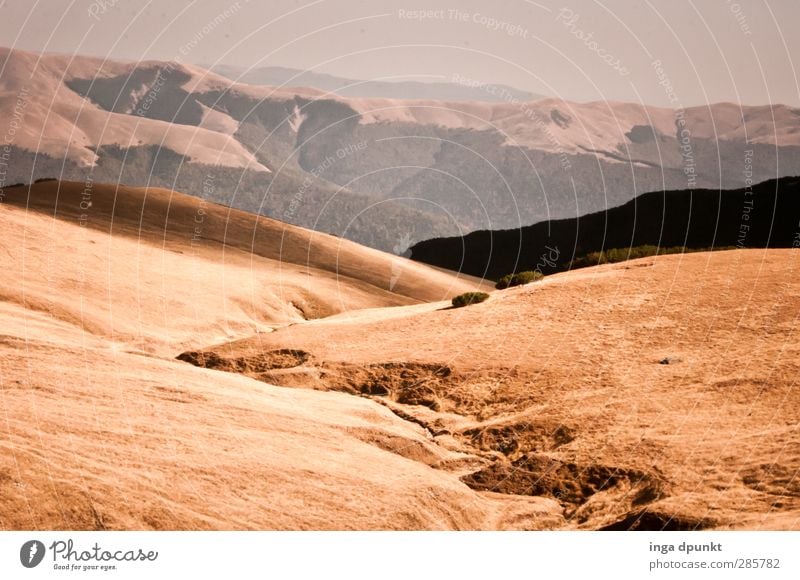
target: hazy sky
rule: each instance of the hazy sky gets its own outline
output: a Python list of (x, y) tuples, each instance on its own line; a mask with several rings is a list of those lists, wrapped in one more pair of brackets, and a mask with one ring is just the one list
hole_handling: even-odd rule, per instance
[(800, 89), (794, 59), (800, 55), (800, 2), (796, 0), (630, 0), (500, 1), (277, 0), (0, 0), (0, 44), (24, 49), (86, 54), (125, 59), (174, 59), (195, 63), (223, 63), (251, 67), (274, 65), (302, 68), (360, 79), (450, 80), (456, 75), (464, 82), (504, 83), (535, 92), (580, 101), (608, 99), (687, 106), (729, 100), (746, 104), (785, 103), (800, 106)]

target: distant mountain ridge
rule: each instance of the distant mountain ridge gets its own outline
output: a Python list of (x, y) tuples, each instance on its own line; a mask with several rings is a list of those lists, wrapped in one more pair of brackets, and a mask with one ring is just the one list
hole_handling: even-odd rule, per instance
[(494, 102), (499, 103), (514, 101), (524, 102), (542, 99), (543, 95), (517, 89), (508, 85), (479, 82), (454, 73), (448, 80), (437, 81), (389, 80), (355, 80), (323, 73), (283, 67), (272, 66), (253, 68), (246, 68), (227, 65), (213, 65), (205, 67), (213, 72), (237, 82), (258, 85), (281, 87), (306, 87), (332, 93), (344, 97), (388, 98), (410, 100), (470, 101)]
[(618, 207), (576, 218), (543, 222), (513, 230), (473, 232), (465, 236), (424, 241), (411, 248), (411, 259), (432, 265), (473, 275), (496, 279), (509, 273), (537, 269), (545, 274), (567, 269), (573, 259), (593, 252), (646, 245), (665, 247), (682, 246), (695, 249), (718, 247), (764, 248), (800, 248), (800, 177), (788, 177), (761, 183), (749, 188), (728, 191), (710, 190), (687, 190), (645, 193)]
[(623, 204), (644, 191), (739, 188), (748, 180), (758, 181), (800, 173), (800, 112), (784, 105), (745, 107), (724, 103), (680, 110), (612, 102), (576, 103), (553, 99), (499, 103), (345, 97), (310, 88), (269, 87), (238, 83), (197, 66), (158, 61), (126, 62), (87, 57), (0, 49), (0, 112), (7, 121), (8, 150), (3, 153), (0, 187), (43, 177), (173, 189), (399, 254), (421, 240), (459, 235), (477, 230), (515, 228), (546, 220), (567, 219)]

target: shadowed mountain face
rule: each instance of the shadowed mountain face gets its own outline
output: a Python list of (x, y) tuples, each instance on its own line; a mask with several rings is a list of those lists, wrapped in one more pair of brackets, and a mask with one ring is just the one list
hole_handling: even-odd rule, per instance
[(691, 249), (718, 247), (762, 248), (788, 248), (800, 246), (800, 177), (765, 181), (751, 188), (728, 191), (706, 190), (656, 192), (644, 194), (621, 206), (573, 219), (544, 222), (514, 230), (472, 232), (468, 236), (430, 240), (416, 244), (411, 251), (412, 259), (437, 266), (494, 279), (515, 271), (538, 270), (546, 274), (566, 269), (574, 258), (602, 250), (649, 245), (665, 247), (684, 246)]
[(421, 100), (333, 95), (316, 89), (257, 86), (239, 83), (195, 66), (153, 61), (134, 63), (55, 55), (38, 55), (3, 48), (0, 113), (18, 122), (9, 151), (4, 185), (46, 177), (171, 188), (401, 254), (414, 242), (486, 229), (510, 229), (541, 221), (570, 218), (623, 204), (641, 192), (696, 188), (742, 187), (746, 179), (760, 180), (800, 173), (800, 115), (787, 106), (740, 107), (725, 103), (677, 111), (624, 103), (572, 103), (555, 99), (523, 100), (511, 94), (499, 101)]

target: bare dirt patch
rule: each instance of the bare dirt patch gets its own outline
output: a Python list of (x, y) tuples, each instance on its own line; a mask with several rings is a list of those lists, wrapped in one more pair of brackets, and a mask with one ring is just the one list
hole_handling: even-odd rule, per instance
[(614, 523), (601, 527), (599, 531), (689, 531), (706, 529), (715, 526), (715, 521), (671, 515), (663, 513), (644, 510), (636, 513), (629, 514)]
[(434, 410), (440, 410), (449, 383), (459, 380), (449, 366), (436, 364), (408, 363), (389, 362), (362, 366), (339, 363), (326, 363), (321, 378), (331, 389), (368, 395), (387, 396), (400, 404), (424, 406)]
[[(322, 360), (305, 350), (282, 348), (240, 356), (228, 356), (213, 350), (184, 352), (177, 359), (205, 368), (241, 374), (272, 384), (283, 386), (309, 388), (385, 398), (404, 405), (426, 407), (432, 410), (476, 417), (480, 420), (497, 417), (525, 406), (536, 397), (533, 387), (520, 394), (518, 387), (520, 383), (533, 383), (534, 375), (507, 368), (486, 368), (475, 371), (460, 371), (445, 363), (401, 362), (396, 361), (361, 364)], [(499, 432), (479, 437), (484, 440), (498, 439), (514, 437), (510, 431), (526, 431), (526, 427), (522, 424), (511, 428), (505, 436)], [(555, 425), (552, 434), (540, 437), (550, 437), (563, 443), (571, 437), (568, 431)], [(537, 423), (535, 430), (546, 431), (546, 426)], [(521, 445), (525, 450), (531, 446)]]
[(507, 456), (534, 451), (547, 451), (554, 450), (574, 440), (576, 436), (576, 430), (559, 422), (541, 420), (514, 422), (505, 424), (482, 426), (463, 431), (461, 435), (467, 438), (470, 445), (483, 451), (495, 451)]
[(310, 354), (302, 350), (278, 349), (247, 357), (224, 357), (214, 352), (190, 351), (178, 355), (177, 359), (200, 367), (229, 372), (245, 374), (256, 374), (278, 369), (294, 368), (303, 364), (309, 359)]
[(515, 495), (546, 496), (575, 507), (585, 503), (596, 494), (618, 488), (625, 488), (628, 501), (633, 505), (642, 505), (660, 499), (664, 493), (664, 482), (654, 474), (635, 469), (595, 464), (581, 465), (556, 459), (541, 454), (527, 454), (512, 462), (498, 462), (485, 469), (461, 478), (473, 489)]

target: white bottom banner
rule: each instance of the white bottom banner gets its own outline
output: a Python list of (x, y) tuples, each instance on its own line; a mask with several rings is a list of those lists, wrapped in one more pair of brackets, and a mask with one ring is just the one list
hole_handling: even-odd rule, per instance
[(0, 532), (0, 579), (31, 578), (188, 578), (192, 577), (348, 579), (505, 578), (597, 578), (800, 578), (800, 532), (326, 532), (31, 532)]

